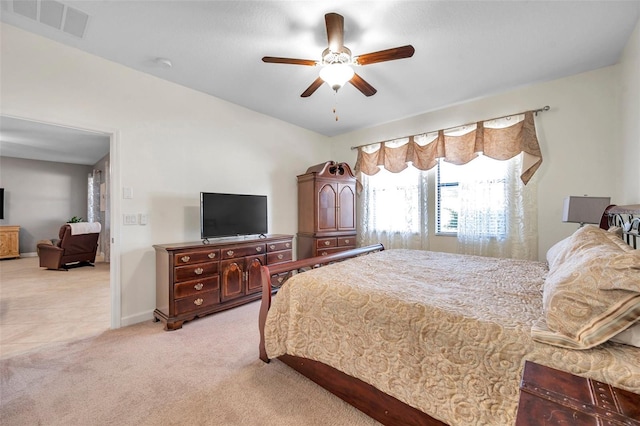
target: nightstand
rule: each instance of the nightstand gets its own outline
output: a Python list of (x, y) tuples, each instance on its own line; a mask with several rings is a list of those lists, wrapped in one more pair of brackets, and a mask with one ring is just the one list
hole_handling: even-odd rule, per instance
[(563, 425), (640, 425), (640, 395), (614, 387), (598, 381), (573, 375), (569, 373), (526, 361), (520, 388), (520, 396), (516, 421), (516, 426)]

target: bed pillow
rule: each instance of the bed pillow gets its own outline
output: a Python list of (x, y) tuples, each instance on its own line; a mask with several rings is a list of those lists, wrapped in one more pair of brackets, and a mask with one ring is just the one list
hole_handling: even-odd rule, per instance
[(640, 348), (640, 323), (634, 325), (619, 333), (610, 339), (611, 341), (638, 347)]
[(564, 251), (571, 238), (572, 237), (568, 237), (553, 245), (546, 253), (546, 259), (550, 270), (554, 265), (556, 260)]
[(543, 293), (543, 319), (531, 329), (534, 340), (566, 348), (581, 349), (588, 349), (606, 341), (632, 325), (640, 316), (640, 251), (634, 250), (627, 251), (608, 236), (606, 231), (592, 225), (587, 225), (576, 231), (560, 249), (556, 256), (545, 281)]

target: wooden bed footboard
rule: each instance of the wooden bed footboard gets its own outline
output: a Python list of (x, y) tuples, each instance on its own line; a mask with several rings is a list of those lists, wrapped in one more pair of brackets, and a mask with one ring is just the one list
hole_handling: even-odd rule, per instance
[[(410, 406), (366, 383), (325, 364), (317, 361), (285, 354), (277, 358), (281, 361), (346, 402), (385, 425), (428, 426), (446, 426), (444, 423), (415, 408)], [(384, 250), (383, 244), (369, 246), (324, 256), (311, 258), (269, 266), (263, 266), (261, 271), (262, 289), (262, 299), (259, 316), (260, 342), (260, 359), (267, 363), (270, 361), (265, 350), (264, 329), (269, 309), (271, 305), (272, 292), (276, 290), (290, 277), (300, 272), (369, 253)]]
[(264, 329), (268, 312), (271, 306), (272, 293), (278, 289), (288, 278), (300, 272), (351, 258), (370, 253), (384, 250), (383, 244), (376, 244), (323, 256), (315, 257), (299, 260), (268, 266), (261, 266), (261, 276), (262, 296), (259, 317), (260, 342), (259, 347), (260, 359), (266, 362), (270, 362), (265, 349)]

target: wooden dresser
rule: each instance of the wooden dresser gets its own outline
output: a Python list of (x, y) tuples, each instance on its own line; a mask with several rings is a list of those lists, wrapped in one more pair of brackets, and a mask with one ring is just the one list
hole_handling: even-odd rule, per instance
[(19, 236), (20, 226), (0, 226), (0, 259), (12, 258), (16, 258), (20, 257), (19, 246)]
[(330, 161), (309, 168), (304, 175), (298, 175), (298, 214), (297, 259), (320, 256), (351, 249), (356, 247), (356, 185), (355, 178), (348, 164)]
[(640, 426), (640, 395), (613, 387), (607, 384), (593, 380), (577, 376), (528, 361), (526, 361), (520, 388), (520, 396), (516, 421), (516, 426), (561, 425), (633, 425)]
[(154, 312), (155, 320), (164, 322), (166, 330), (173, 330), (181, 328), (184, 322), (216, 312), (235, 307), (259, 299), (261, 295), (261, 266), (275, 264), (292, 260), (292, 235), (269, 235), (265, 238), (253, 237), (224, 239), (206, 244), (201, 242), (158, 245), (154, 245), (156, 256), (156, 308)]

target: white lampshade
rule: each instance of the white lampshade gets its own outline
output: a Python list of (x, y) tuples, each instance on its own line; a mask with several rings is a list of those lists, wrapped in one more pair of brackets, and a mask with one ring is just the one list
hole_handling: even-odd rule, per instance
[(337, 91), (347, 82), (354, 76), (354, 71), (349, 65), (337, 63), (327, 65), (322, 68), (319, 73), (320, 78), (326, 82), (333, 90)]
[(610, 197), (569, 196), (565, 198), (564, 203), (562, 222), (580, 223), (581, 225), (586, 223), (599, 224), (605, 210), (610, 204)]

